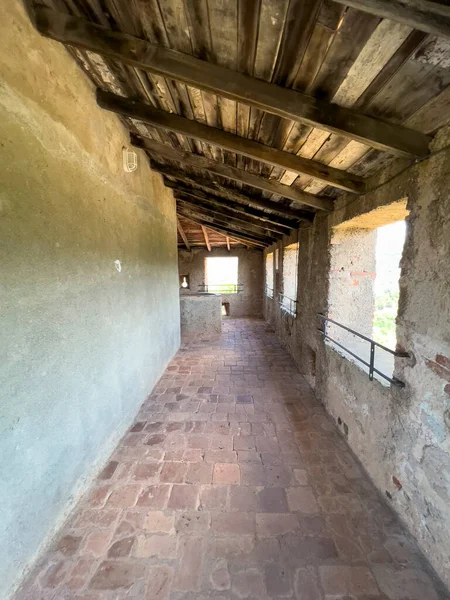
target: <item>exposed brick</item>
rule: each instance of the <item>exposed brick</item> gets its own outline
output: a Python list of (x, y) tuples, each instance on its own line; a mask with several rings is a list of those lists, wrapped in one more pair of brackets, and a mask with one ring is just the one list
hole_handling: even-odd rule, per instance
[(251, 513), (218, 513), (214, 515), (213, 513), (211, 526), (213, 530), (219, 533), (230, 534), (240, 534), (242, 535), (255, 533), (256, 528), (255, 523), (255, 515)]
[(164, 462), (161, 470), (160, 477), (160, 482), (182, 483), (187, 470), (187, 465), (181, 462)]

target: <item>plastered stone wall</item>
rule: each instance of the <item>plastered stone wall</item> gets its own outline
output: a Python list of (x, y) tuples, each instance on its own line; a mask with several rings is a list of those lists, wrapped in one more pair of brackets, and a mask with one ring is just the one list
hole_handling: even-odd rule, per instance
[[(300, 248), (299, 267), (298, 315), (295, 320), (282, 314), (276, 302), (266, 297), (264, 301), (266, 316), (332, 416), (341, 419), (343, 435), (345, 426), (348, 442), (386, 500), (408, 527), (444, 583), (450, 588), (450, 262), (450, 152), (444, 148), (450, 143), (449, 131), (442, 131), (433, 143), (435, 156), (402, 172), (402, 163), (397, 163), (387, 169), (374, 184), (390, 180), (388, 184), (358, 199), (344, 197), (338, 201), (333, 215), (317, 217), (314, 224), (283, 240), (283, 246), (288, 244), (299, 235)], [(324, 343), (317, 329), (320, 325), (315, 313), (329, 311), (328, 291), (331, 267), (331, 237), (333, 227), (356, 217), (405, 198), (410, 215), (407, 219), (407, 234), (402, 262), (397, 336), (399, 345), (411, 353), (412, 359), (396, 359), (396, 376), (407, 385), (404, 389), (386, 387), (377, 381), (370, 382), (367, 375), (355, 364), (346, 359)]]
[(244, 317), (249, 316), (262, 317), (263, 282), (264, 278), (263, 255), (262, 251), (256, 250), (248, 250), (244, 248), (232, 248), (229, 253), (226, 248), (215, 248), (209, 253), (206, 248), (193, 248), (191, 252), (179, 248), (178, 257), (179, 276), (190, 274), (190, 290), (186, 291), (197, 292), (205, 283), (205, 258), (210, 257), (238, 257), (238, 282), (243, 288), (241, 292), (234, 294), (222, 294), (222, 301), (230, 303), (230, 317)]
[(96, 106), (93, 87), (62, 46), (43, 38), (34, 32), (19, 2), (0, 1), (0, 269), (0, 388), (0, 599), (8, 598), (26, 570), (47, 543), (108, 457), (179, 345), (179, 307), (175, 202), (158, 175), (151, 173), (143, 154), (139, 154), (139, 170), (131, 174), (123, 173), (122, 150), (128, 138), (118, 118)]

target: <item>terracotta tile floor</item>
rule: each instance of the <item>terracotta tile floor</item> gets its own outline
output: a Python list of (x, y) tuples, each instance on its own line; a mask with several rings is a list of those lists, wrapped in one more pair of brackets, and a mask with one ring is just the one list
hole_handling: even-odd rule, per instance
[(184, 343), (96, 482), (18, 598), (98, 600), (130, 598), (150, 600), (177, 600), (294, 598), (300, 600), (433, 600), (446, 597), (438, 582), (434, 581), (414, 544), (361, 471), (345, 443), (285, 351), (263, 320), (226, 320), (220, 341)]

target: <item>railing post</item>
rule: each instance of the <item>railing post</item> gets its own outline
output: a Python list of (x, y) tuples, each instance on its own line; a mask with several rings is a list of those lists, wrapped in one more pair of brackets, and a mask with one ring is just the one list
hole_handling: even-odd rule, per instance
[(372, 341), (370, 345), (370, 358), (369, 377), (370, 381), (372, 381), (373, 380), (375, 352), (375, 345), (373, 341)]

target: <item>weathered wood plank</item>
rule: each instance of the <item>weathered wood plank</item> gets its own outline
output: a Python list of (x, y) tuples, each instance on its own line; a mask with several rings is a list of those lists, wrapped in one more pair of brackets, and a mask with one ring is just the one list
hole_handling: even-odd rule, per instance
[(403, 23), (415, 29), (450, 39), (450, 6), (446, 3), (431, 0), (335, 0), (335, 2), (356, 8), (361, 11), (384, 18)]
[(207, 158), (178, 150), (158, 143), (147, 138), (137, 138), (135, 135), (132, 139), (133, 145), (144, 149), (156, 156), (161, 156), (169, 160), (176, 161), (195, 168), (205, 170), (213, 174), (221, 176), (231, 180), (240, 182), (252, 187), (266, 191), (271, 194), (276, 194), (292, 200), (300, 204), (320, 210), (328, 211), (333, 209), (333, 204), (331, 200), (316, 197), (293, 189), (289, 186), (285, 186), (277, 182), (267, 180), (231, 166), (218, 163)]
[(181, 237), (182, 238), (187, 250), (190, 251), (190, 247), (189, 242), (181, 224), (179, 219), (177, 219), (177, 228), (179, 233)]
[(205, 226), (202, 225), (201, 227), (205, 242), (205, 244), (209, 252), (211, 252), (211, 247), (208, 236), (208, 233), (205, 227)]
[[(209, 222), (204, 224), (211, 230), (224, 236), (228, 236), (238, 242), (246, 245), (263, 248), (267, 245), (262, 243), (251, 241), (244, 236), (232, 231), (233, 230), (227, 231), (229, 230), (216, 226), (212, 226)], [(198, 225), (202, 225), (202, 220), (185, 214), (181, 214), (182, 217), (187, 220)]]
[(240, 211), (234, 211), (233, 207), (228, 204), (213, 201), (209, 198), (202, 198), (197, 194), (193, 193), (190, 191), (185, 191), (178, 186), (174, 188), (174, 194), (175, 198), (187, 201), (199, 207), (202, 207), (218, 214), (247, 223), (252, 223), (268, 231), (283, 235), (287, 233), (285, 229), (276, 225), (274, 225), (263, 220)]
[[(209, 198), (222, 203), (226, 202), (228, 206), (233, 206), (236, 210), (257, 216), (263, 220), (288, 229), (296, 228), (301, 220), (312, 222), (314, 213), (308, 213), (304, 211), (295, 211), (277, 203), (256, 198), (247, 195), (242, 191), (221, 186), (217, 182), (197, 177), (191, 177), (186, 173), (166, 165), (157, 164), (151, 161), (151, 168), (165, 176), (164, 182), (167, 187), (175, 188), (183, 184), (185, 190), (190, 189), (191, 193), (200, 195), (207, 194)], [(259, 209), (269, 210), (285, 216), (274, 215)], [(175, 179), (176, 183), (166, 178), (168, 177)]]
[(231, 100), (242, 102), (284, 118), (307, 123), (337, 133), (344, 134), (368, 145), (402, 155), (425, 156), (429, 151), (429, 138), (422, 134), (311, 97), (292, 90), (283, 88), (248, 76), (145, 41), (119, 32), (115, 32), (90, 22), (41, 7), (35, 7), (33, 20), (38, 30), (44, 35), (69, 45), (87, 49), (134, 66), (223, 96)]
[(275, 239), (281, 239), (283, 234), (266, 229), (262, 223), (255, 224), (254, 222), (240, 218), (232, 217), (217, 210), (198, 203), (191, 199), (185, 197), (181, 194), (176, 195), (177, 202), (177, 206), (182, 205), (190, 210), (195, 211), (204, 216), (208, 216), (222, 222), (224, 224), (257, 236), (268, 237)]
[(305, 173), (325, 183), (353, 193), (363, 193), (365, 188), (364, 180), (358, 177), (348, 176), (346, 172), (328, 167), (322, 163), (303, 158), (290, 153), (281, 151), (248, 139), (237, 136), (217, 128), (210, 127), (204, 124), (137, 102), (97, 89), (97, 103), (103, 108), (138, 120), (168, 130), (206, 142), (266, 163), (270, 165), (283, 168), (299, 174)]
[(226, 220), (222, 219), (218, 219), (201, 213), (201, 212), (193, 210), (185, 206), (177, 205), (177, 212), (182, 215), (197, 220), (199, 223), (209, 227), (214, 226), (219, 228), (223, 231), (236, 235), (249, 241), (255, 244), (264, 245), (273, 243), (274, 238), (255, 235), (235, 226), (230, 226)]

